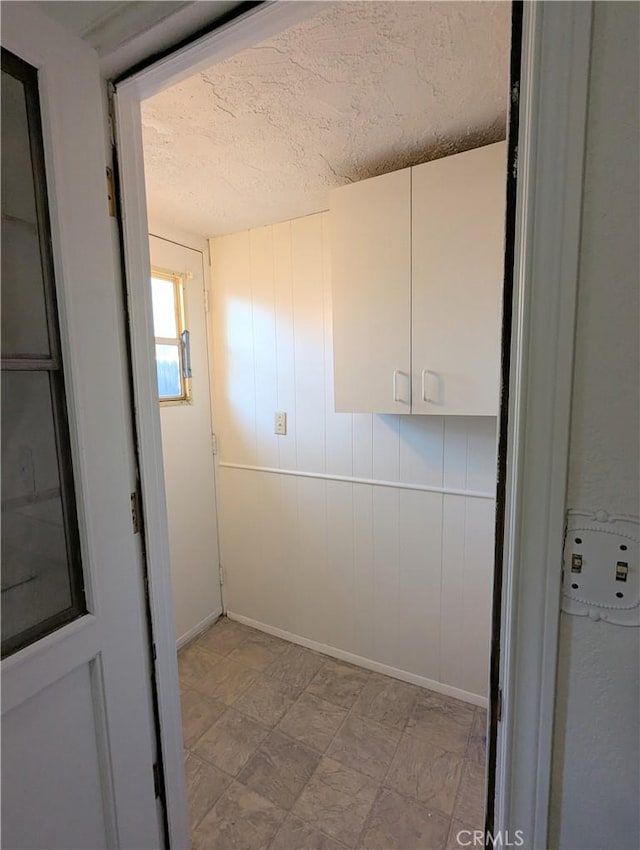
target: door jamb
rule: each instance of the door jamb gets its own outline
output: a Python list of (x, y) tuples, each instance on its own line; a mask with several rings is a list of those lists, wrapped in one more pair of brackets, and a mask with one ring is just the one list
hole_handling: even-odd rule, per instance
[(524, 3), (522, 47), (512, 331), (504, 511), (504, 572), (500, 661), (500, 679), (504, 695), (502, 721), (499, 728), (496, 779), (496, 830), (523, 830), (525, 847), (547, 847), (563, 544), (565, 517), (584, 164), (593, 5), (589, 3)]
[[(522, 830), (525, 849), (546, 846), (549, 802), (562, 551), (569, 444), (569, 429), (592, 12), (591, 3), (524, 3), (519, 105), (518, 172), (512, 326), (504, 509), (502, 624), (500, 654), (500, 681), (503, 693), (503, 720), (497, 725), (497, 757), (494, 832)], [(189, 846), (178, 679), (173, 624), (160, 422), (156, 396), (151, 299), (147, 282), (150, 271), (140, 110), (141, 100), (316, 13), (318, 3), (265, 3), (117, 84), (115, 94), (128, 301), (132, 333), (132, 358), (153, 622), (169, 828), (172, 846)]]

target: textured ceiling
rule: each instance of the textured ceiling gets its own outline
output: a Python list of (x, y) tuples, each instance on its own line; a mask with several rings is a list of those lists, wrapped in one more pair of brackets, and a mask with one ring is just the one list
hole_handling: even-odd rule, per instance
[(505, 138), (507, 108), (510, 28), (510, 4), (506, 2), (341, 2), (329, 5), (316, 16), (181, 83), (143, 103), (142, 113), (149, 214), (204, 236), (230, 233), (327, 209), (330, 188)]

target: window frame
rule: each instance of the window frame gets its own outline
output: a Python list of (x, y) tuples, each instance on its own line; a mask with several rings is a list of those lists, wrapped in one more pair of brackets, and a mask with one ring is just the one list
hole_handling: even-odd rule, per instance
[[(190, 376), (186, 376), (184, 367), (185, 349), (182, 337), (183, 332), (188, 333), (185, 300), (185, 275), (152, 265), (151, 270), (151, 287), (153, 279), (165, 280), (173, 282), (175, 316), (177, 333), (176, 337), (162, 337), (156, 335), (154, 325), (154, 355), (156, 345), (169, 345), (178, 347), (179, 361), (180, 394), (175, 396), (161, 396), (158, 389), (158, 399), (161, 407), (190, 404), (192, 400), (192, 381)], [(155, 359), (157, 371), (157, 355)]]
[(18, 352), (0, 358), (0, 371), (24, 372), (43, 372), (48, 373), (54, 436), (56, 445), (60, 498), (66, 547), (70, 602), (67, 607), (1, 641), (0, 655), (3, 659), (31, 645), (67, 624), (89, 612), (81, 545), (66, 394), (52, 245), (41, 114), (38, 70), (2, 46), (1, 53), (1, 70), (19, 81), (24, 88), (38, 237), (49, 345), (49, 354), (45, 356), (25, 354)]

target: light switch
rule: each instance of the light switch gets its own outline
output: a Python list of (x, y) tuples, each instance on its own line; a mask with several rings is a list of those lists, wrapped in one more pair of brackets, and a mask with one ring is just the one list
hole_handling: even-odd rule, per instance
[(286, 412), (276, 411), (274, 418), (274, 433), (277, 435), (286, 435), (287, 431), (287, 416)]
[(603, 510), (594, 512), (568, 511), (564, 551), (562, 608), (565, 613), (588, 617), (621, 626), (640, 626), (640, 530), (638, 520), (632, 517), (612, 515)]

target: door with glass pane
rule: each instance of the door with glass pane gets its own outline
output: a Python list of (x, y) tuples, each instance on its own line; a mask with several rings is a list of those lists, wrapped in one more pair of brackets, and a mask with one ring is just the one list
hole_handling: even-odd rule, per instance
[(95, 54), (77, 39), (68, 36), (28, 3), (3, 6), (1, 99), (2, 107), (2, 338), (2, 594), (2, 846), (14, 848), (157, 848), (162, 845), (153, 781), (154, 744), (152, 703), (140, 561), (130, 514), (130, 482), (135, 472), (125, 383), (126, 353), (106, 195), (101, 83)]
[(175, 630), (178, 644), (186, 641), (222, 611), (218, 550), (216, 504), (205, 308), (203, 254), (199, 251), (153, 235), (149, 240), (152, 271), (151, 284), (166, 496)]

